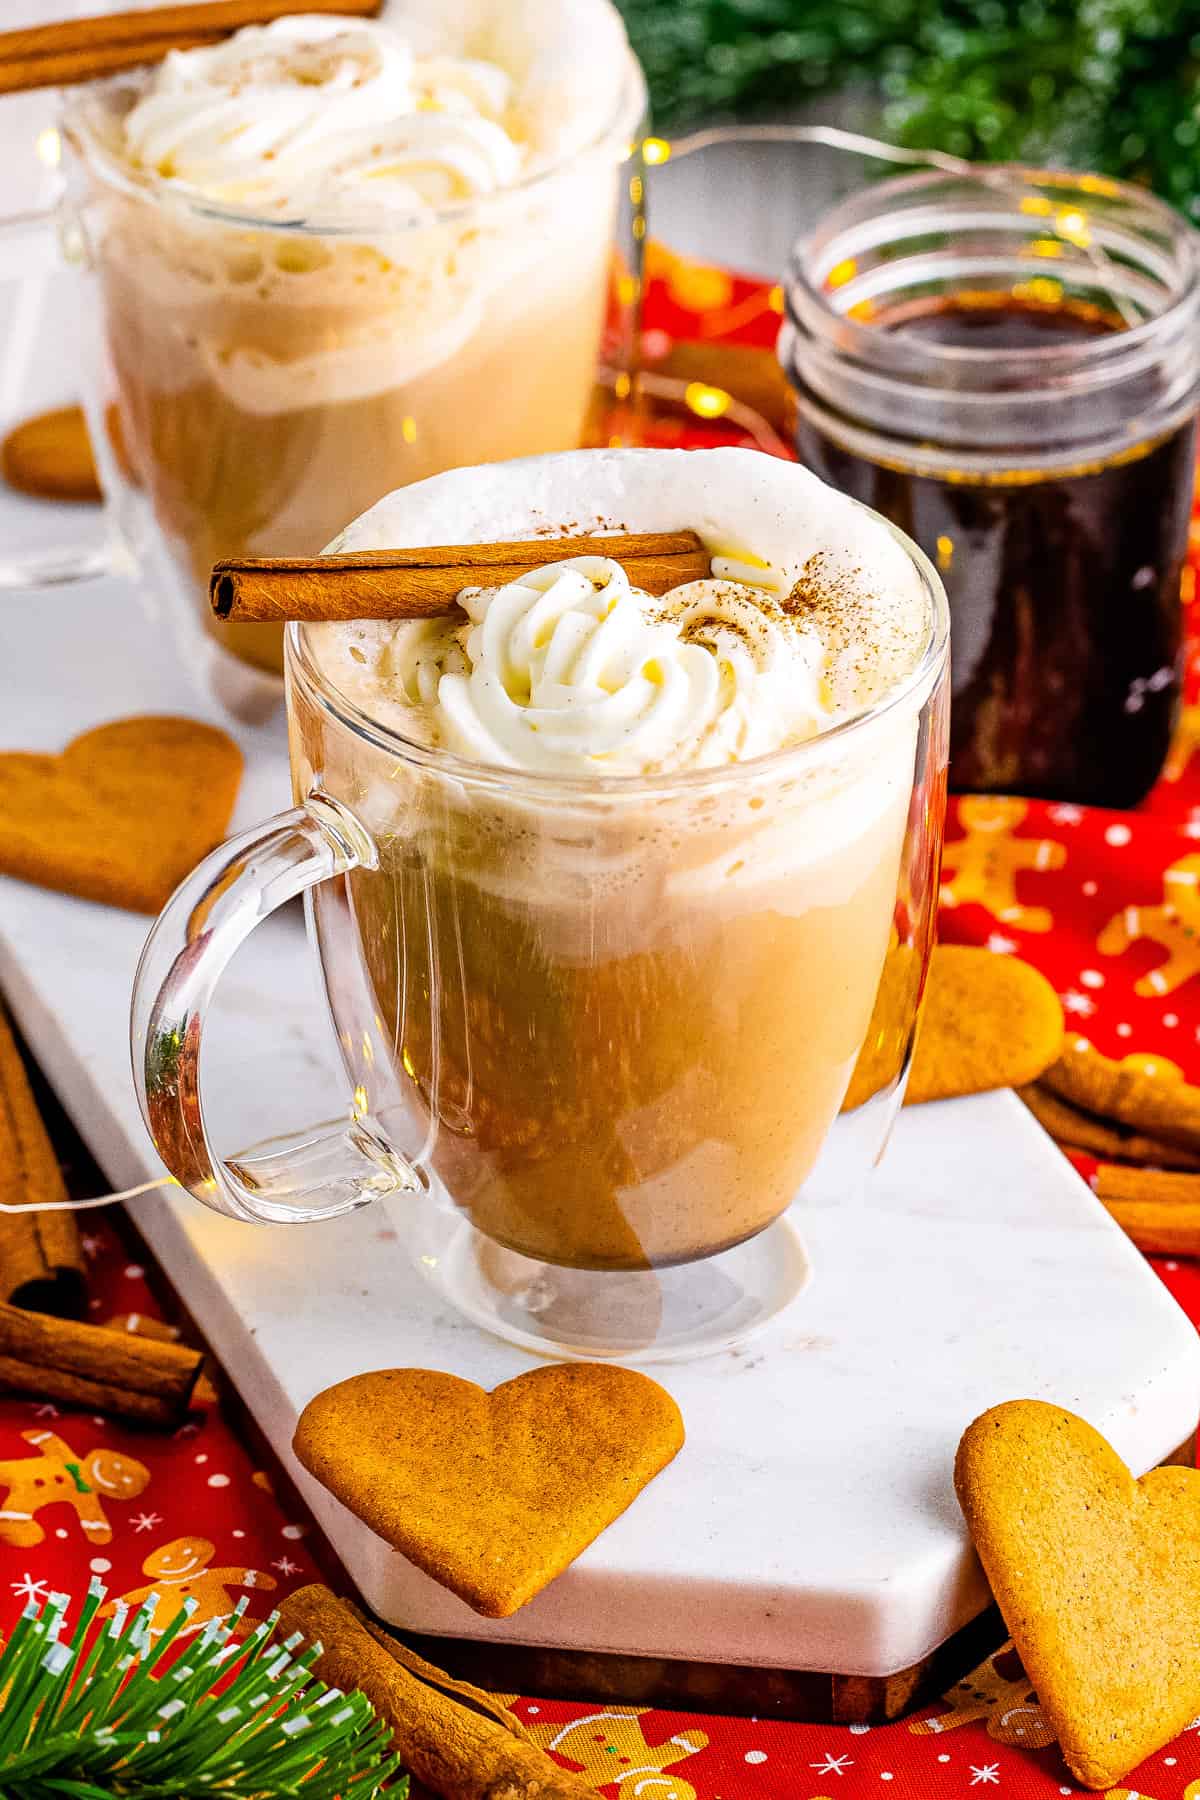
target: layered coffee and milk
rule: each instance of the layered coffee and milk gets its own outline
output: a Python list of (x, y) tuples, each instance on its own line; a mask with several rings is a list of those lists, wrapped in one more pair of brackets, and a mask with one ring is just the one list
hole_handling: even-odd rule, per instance
[[(352, 809), (378, 845), (378, 867), (347, 878), (362, 969), (389, 1068), (363, 1078), (370, 1106), (386, 1091), (407, 1114), (401, 1138), (491, 1239), (543, 1260), (589, 1268), (634, 1268), (702, 1257), (754, 1234), (786, 1208), (809, 1171), (842, 1100), (868, 1025), (893, 922), (933, 623), (931, 593), (906, 549), (884, 524), (798, 468), (747, 450), (583, 452), (446, 474), (384, 499), (330, 546), (344, 550), (564, 536), (562, 559), (503, 587), (465, 589), (460, 613), (433, 621), (332, 624), (305, 628), (292, 708), (298, 791), (322, 788)], [(655, 598), (638, 591), (614, 559), (571, 555), (572, 534), (694, 528), (712, 557), (712, 575)], [(305, 661), (340, 698), (344, 726), (305, 704)]]
[[(577, 445), (591, 393), (608, 288), (621, 162), (639, 120), (644, 90), (617, 14), (607, 0), (392, 0), (379, 21), (303, 15), (245, 29), (217, 46), (171, 53), (157, 69), (85, 91), (70, 108), (66, 129), (94, 180), (83, 212), (91, 260), (101, 282), (124, 452), (200, 601), (212, 562), (223, 556), (314, 553), (350, 518), (394, 487), (452, 466)], [(227, 647), (267, 667), (281, 666), (278, 627), (242, 625), (220, 634)]]

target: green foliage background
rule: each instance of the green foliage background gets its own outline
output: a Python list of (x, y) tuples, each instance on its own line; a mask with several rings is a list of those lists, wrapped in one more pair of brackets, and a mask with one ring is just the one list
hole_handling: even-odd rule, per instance
[(661, 130), (722, 114), (770, 113), (866, 76), (883, 96), (882, 130), (896, 141), (979, 158), (1054, 162), (1143, 181), (1200, 220), (1200, 0), (617, 0), (649, 78), (655, 121)]

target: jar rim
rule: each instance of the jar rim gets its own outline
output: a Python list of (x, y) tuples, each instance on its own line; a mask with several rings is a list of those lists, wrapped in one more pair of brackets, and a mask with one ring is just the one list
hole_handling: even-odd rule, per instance
[[(1152, 339), (1192, 319), (1200, 307), (1200, 233), (1171, 206), (1143, 187), (1106, 177), (1011, 163), (986, 165), (986, 182), (934, 169), (890, 178), (852, 194), (821, 217), (813, 231), (794, 244), (784, 281), (785, 310), (792, 325), (801, 331), (823, 325), (837, 330), (840, 354), (859, 360), (902, 365), (913, 372), (993, 370), (1004, 363), (1047, 371), (1066, 361), (1075, 369), (1130, 359)], [(838, 265), (833, 253), (852, 225), (874, 216), (898, 216), (894, 203), (916, 195), (974, 188), (977, 194), (996, 193), (1005, 177), (1027, 187), (1074, 191), (1090, 200), (1117, 201), (1137, 209), (1146, 225), (1158, 226), (1167, 239), (1179, 275), (1162, 308), (1137, 323), (1101, 336), (998, 353), (994, 347), (951, 345), (884, 330), (834, 305), (823, 275), (817, 275), (812, 266), (814, 250), (821, 253), (822, 264)]]

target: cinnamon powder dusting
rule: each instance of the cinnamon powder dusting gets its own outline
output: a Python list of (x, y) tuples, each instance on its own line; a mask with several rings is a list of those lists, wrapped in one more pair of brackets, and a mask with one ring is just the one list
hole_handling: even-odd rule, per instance
[(840, 659), (856, 645), (859, 653), (852, 658), (853, 665), (858, 672), (866, 673), (870, 664), (873, 645), (862, 643), (860, 634), (855, 628), (856, 619), (861, 617), (860, 599), (865, 577), (861, 568), (836, 565), (826, 551), (817, 551), (805, 562), (798, 578), (780, 604), (783, 612), (791, 618), (806, 618), (818, 625), (831, 660)]

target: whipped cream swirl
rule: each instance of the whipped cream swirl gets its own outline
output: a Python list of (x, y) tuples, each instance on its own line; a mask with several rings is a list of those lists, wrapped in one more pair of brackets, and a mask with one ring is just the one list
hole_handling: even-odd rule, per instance
[[(596, 777), (723, 766), (791, 747), (867, 713), (915, 675), (940, 629), (935, 581), (887, 524), (795, 464), (751, 450), (604, 449), (574, 451), (446, 472), (386, 495), (327, 546), (331, 552), (556, 538), (568, 553), (571, 534), (695, 531), (711, 558), (711, 576), (653, 598), (631, 586), (624, 569), (604, 556), (562, 558), (501, 589), (470, 588), (460, 596), (468, 619), (343, 621), (306, 627), (302, 636), (330, 685), (381, 725), (416, 744), (447, 747), (478, 763)], [(861, 739), (864, 774), (885, 789), (911, 753), (911, 743), (891, 772), (875, 762), (882, 739), (870, 732)], [(903, 744), (938, 665), (933, 661), (896, 729)]]
[(469, 623), (422, 622), (396, 629), (390, 645), (388, 676), (409, 705), (429, 712), (443, 747), (478, 762), (550, 773), (626, 774), (743, 761), (809, 737), (829, 722), (821, 639), (789, 618), (768, 590), (716, 578), (687, 583), (657, 600), (633, 587), (620, 563), (600, 556), (581, 556), (542, 566), (504, 587), (467, 589), (459, 596)]
[(211, 199), (287, 216), (352, 206), (355, 200), (411, 217), (510, 186), (520, 178), (527, 158), (512, 117), (513, 79), (498, 65), (452, 54), (418, 55), (408, 35), (380, 24), (322, 15), (299, 15), (244, 29), (214, 47), (169, 53), (149, 90), (124, 118), (125, 152), (135, 166)]

